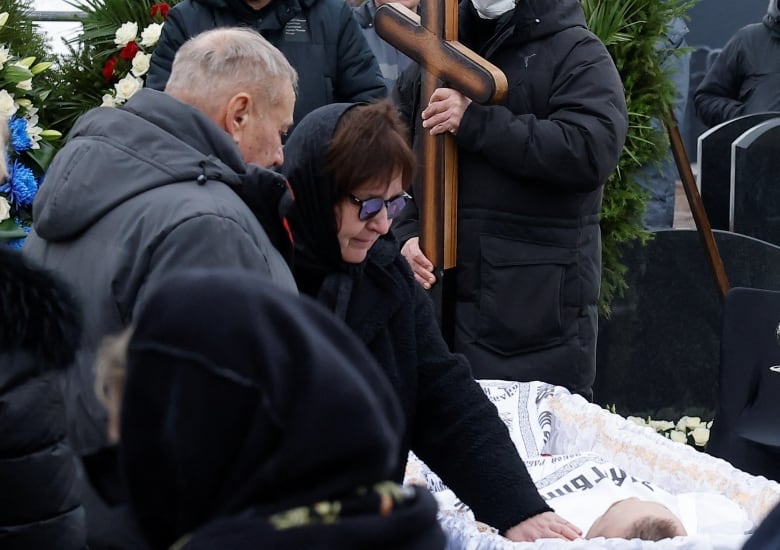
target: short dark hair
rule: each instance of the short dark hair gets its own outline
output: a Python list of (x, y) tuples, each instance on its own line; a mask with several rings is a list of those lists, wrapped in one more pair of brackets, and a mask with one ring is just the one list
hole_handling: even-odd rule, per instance
[(633, 523), (627, 531), (625, 538), (629, 539), (638, 538), (642, 540), (657, 541), (678, 536), (682, 536), (686, 534), (681, 528), (679, 523), (670, 518), (660, 518), (651, 516), (642, 518)]
[(400, 169), (404, 189), (408, 189), (416, 168), (416, 160), (408, 142), (408, 129), (401, 120), (393, 104), (388, 100), (380, 100), (374, 103), (357, 105), (345, 111), (339, 120), (325, 155), (324, 170), (331, 177), (333, 187), (330, 193), (335, 202), (347, 196), (369, 180), (375, 179), (388, 185)]

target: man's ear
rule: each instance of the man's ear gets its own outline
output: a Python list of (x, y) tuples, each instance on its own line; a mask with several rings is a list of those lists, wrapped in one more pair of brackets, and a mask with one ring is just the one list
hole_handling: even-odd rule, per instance
[(245, 92), (239, 92), (230, 98), (225, 109), (224, 116), (224, 128), (233, 138), (237, 145), (252, 114), (252, 101), (250, 95)]

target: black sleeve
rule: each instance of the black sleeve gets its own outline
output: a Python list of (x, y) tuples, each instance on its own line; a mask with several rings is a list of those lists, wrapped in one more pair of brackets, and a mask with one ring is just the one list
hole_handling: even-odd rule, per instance
[(603, 44), (589, 33), (578, 36), (576, 41), (560, 46), (563, 54), (553, 76), (547, 103), (548, 114), (543, 118), (531, 113), (516, 114), (504, 105), (480, 105), (473, 101), (466, 109), (456, 137), (459, 149), (478, 153), (486, 160), (519, 181), (532, 180), (554, 187), (581, 192), (589, 192), (604, 184), (617, 165), (627, 133), (628, 119), (622, 82), (612, 59)]
[(432, 303), (426, 293), (415, 282), (416, 324), (419, 363), (418, 368), (419, 384), (416, 421), (413, 430), (412, 450), (472, 509), (477, 519), (490, 525), (502, 532), (535, 515), (551, 510), (539, 494), (495, 407), (486, 396), (474, 378), (465, 357), (449, 352), (436, 324)]

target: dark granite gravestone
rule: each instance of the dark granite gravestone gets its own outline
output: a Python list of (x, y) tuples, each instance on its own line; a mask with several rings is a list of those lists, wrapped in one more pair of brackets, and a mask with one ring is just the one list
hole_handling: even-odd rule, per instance
[(731, 206), (730, 229), (735, 232), (780, 245), (780, 118), (774, 118), (758, 125), (741, 135), (732, 145), (731, 174)]
[(713, 229), (730, 230), (731, 160), (731, 153), (732, 143), (745, 132), (755, 126), (767, 120), (780, 116), (780, 112), (769, 112), (746, 115), (724, 122), (706, 131), (698, 137), (697, 156), (699, 165), (698, 176), (698, 185), (704, 206)]
[[(628, 269), (626, 280), (629, 286), (624, 297), (614, 300), (610, 319), (600, 318), (597, 354), (597, 373), (594, 388), (594, 401), (602, 405), (615, 405), (618, 413), (624, 415), (651, 416), (656, 419), (676, 420), (685, 414), (713, 419), (716, 404), (721, 332), (721, 299), (697, 230), (660, 230), (646, 246), (636, 245), (625, 252), (624, 262)], [(722, 231), (713, 232), (732, 286), (780, 290), (780, 247), (741, 235)]]

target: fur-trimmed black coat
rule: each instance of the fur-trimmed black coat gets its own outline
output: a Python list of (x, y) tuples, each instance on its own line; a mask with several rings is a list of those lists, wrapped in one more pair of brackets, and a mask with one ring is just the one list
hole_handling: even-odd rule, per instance
[(80, 332), (79, 314), (68, 292), (47, 274), (28, 264), (21, 255), (0, 243), (0, 547), (4, 549), (24, 549), (47, 548), (69, 549), (86, 548), (84, 513), (79, 496), (77, 471), (73, 454), (66, 441), (66, 425), (63, 400), (59, 383), (59, 371), (72, 364)]

